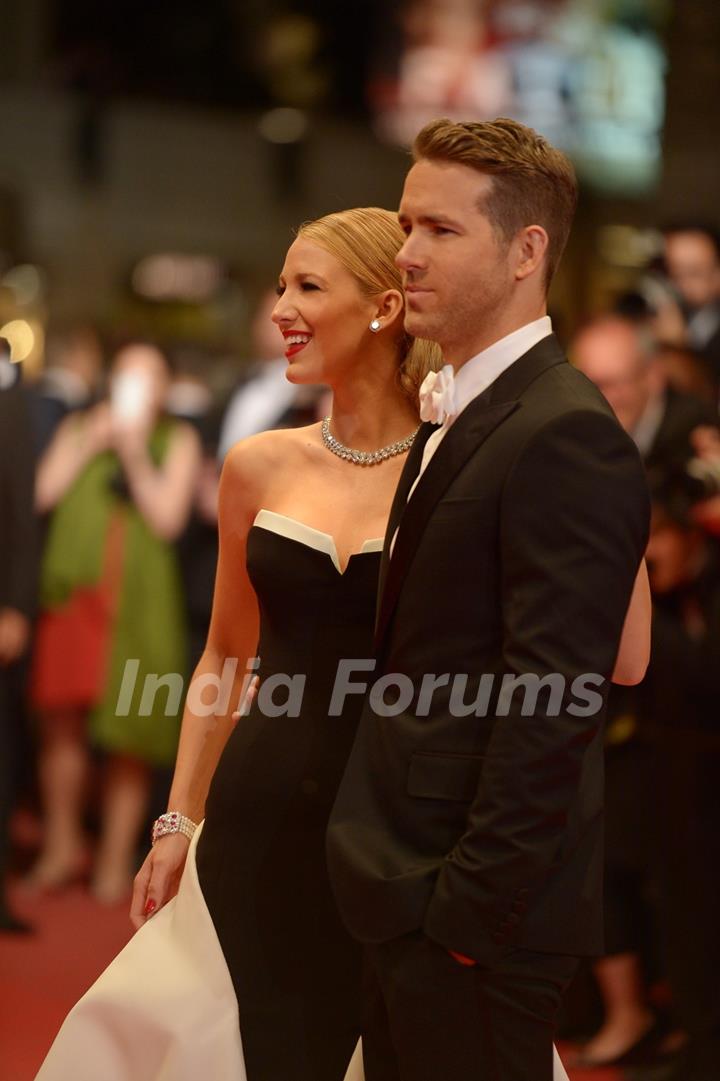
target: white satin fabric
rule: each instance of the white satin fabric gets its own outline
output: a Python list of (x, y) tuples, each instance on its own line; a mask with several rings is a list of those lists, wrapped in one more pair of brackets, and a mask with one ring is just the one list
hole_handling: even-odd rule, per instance
[[(334, 538), (333, 536), (308, 525), (294, 518), (261, 508), (254, 520), (254, 525), (286, 537), (328, 555), (332, 561), (338, 573), (343, 574)], [(360, 550), (360, 554), (368, 552), (383, 552), (384, 537), (365, 540)]]
[[(136, 934), (68, 1014), (37, 1076), (35, 1081), (199, 1081), (247, 1081), (240, 1032), (237, 1001), (230, 974), (198, 881), (195, 852), (202, 828), (201, 823), (193, 838), (177, 896), (155, 914)], [(351, 1059), (344, 1081), (364, 1081), (360, 1041)], [(553, 1081), (569, 1081), (555, 1049)]]
[(236, 998), (232, 982), (197, 876), (195, 853), (202, 826), (195, 832), (177, 896), (157, 912), (137, 933), (69, 1013), (37, 1076), (36, 1081), (196, 1081), (246, 1081)]

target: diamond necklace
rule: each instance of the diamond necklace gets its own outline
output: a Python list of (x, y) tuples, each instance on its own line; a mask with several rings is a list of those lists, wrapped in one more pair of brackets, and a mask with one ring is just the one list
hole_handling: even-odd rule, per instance
[(348, 448), (336, 439), (330, 432), (330, 416), (323, 418), (321, 426), (321, 433), (323, 442), (327, 449), (338, 456), (355, 464), (365, 466), (378, 464), (390, 458), (403, 453), (411, 447), (419, 428), (408, 436), (389, 445), (372, 452), (361, 451)]

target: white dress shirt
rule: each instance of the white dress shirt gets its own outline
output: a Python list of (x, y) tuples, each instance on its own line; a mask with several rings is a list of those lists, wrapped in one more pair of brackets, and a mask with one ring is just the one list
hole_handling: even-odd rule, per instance
[(540, 341), (552, 333), (552, 324), (549, 316), (544, 316), (507, 335), (467, 361), (455, 375), (455, 391), (456, 411), (454, 415), (447, 416), (440, 427), (430, 435), (425, 446), (419, 473), (408, 495), (409, 500), (422, 475), (448, 430), (469, 403), (489, 387), (502, 373)]
[[(462, 411), (481, 393), (487, 389), (508, 368), (535, 345), (552, 333), (552, 325), (550, 317), (546, 315), (510, 333), (467, 361), (456, 374), (454, 379), (456, 412), (446, 417), (440, 427), (430, 435), (424, 448), (419, 472), (408, 494), (408, 501), (412, 496), (425, 470), (445, 435)], [(396, 530), (390, 545), (390, 555), (392, 558), (398, 530)]]

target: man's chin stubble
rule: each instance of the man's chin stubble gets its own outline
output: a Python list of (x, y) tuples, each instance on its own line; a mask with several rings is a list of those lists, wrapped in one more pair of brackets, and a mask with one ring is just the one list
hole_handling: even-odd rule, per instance
[(407, 313), (404, 323), (405, 330), (414, 337), (419, 338), (425, 338), (433, 340), (433, 331), (435, 328), (435, 320), (429, 318), (418, 313)]

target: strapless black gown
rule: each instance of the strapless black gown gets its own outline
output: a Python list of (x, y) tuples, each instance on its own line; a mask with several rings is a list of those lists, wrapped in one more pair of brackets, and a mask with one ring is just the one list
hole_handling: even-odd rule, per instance
[[(262, 681), (277, 673), (307, 675), (299, 717), (263, 717), (256, 702), (232, 733), (217, 768), (208, 797), (205, 822), (197, 850), (198, 877), (236, 990), (248, 1081), (341, 1081), (360, 1034), (360, 951), (342, 927), (332, 898), (325, 860), (325, 829), (351, 747), (362, 704), (361, 695), (350, 696), (340, 717), (327, 717), (338, 660), (370, 657), (380, 553), (369, 551), (353, 556), (342, 575), (328, 553), (255, 524), (248, 536), (247, 565), (260, 605), (259, 673)], [(275, 701), (284, 701), (287, 693), (276, 690)]]

